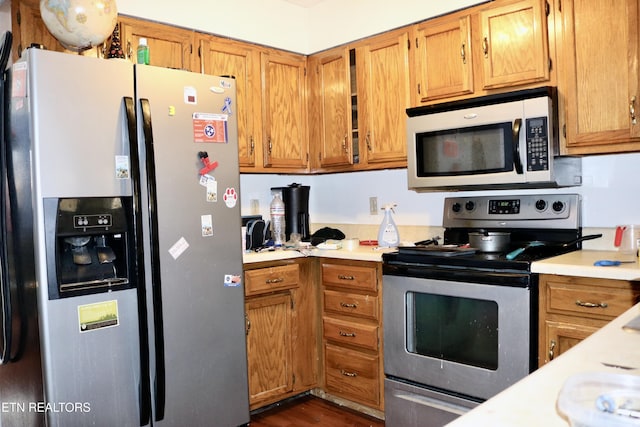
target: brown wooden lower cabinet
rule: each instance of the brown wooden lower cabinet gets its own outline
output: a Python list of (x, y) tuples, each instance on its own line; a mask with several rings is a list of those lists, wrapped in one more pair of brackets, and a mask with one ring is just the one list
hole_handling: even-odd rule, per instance
[(618, 280), (542, 274), (539, 281), (539, 366), (543, 365), (566, 351), (621, 314), (640, 300), (640, 282)]
[(312, 389), (318, 385), (319, 370), (318, 317), (315, 263), (313, 259), (294, 260), (249, 264), (245, 266), (245, 299), (247, 354), (250, 409), (256, 409)]
[(381, 411), (384, 407), (382, 336), (382, 309), (381, 305), (382, 285), (381, 263), (373, 262), (319, 258), (322, 288), (322, 337), (324, 356), (324, 391), (331, 395)]

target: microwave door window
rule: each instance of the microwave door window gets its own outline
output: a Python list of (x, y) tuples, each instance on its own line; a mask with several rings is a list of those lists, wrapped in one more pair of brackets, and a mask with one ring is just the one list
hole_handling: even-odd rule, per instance
[(494, 301), (433, 294), (409, 292), (407, 296), (407, 333), (412, 335), (408, 341), (407, 352), (491, 370), (498, 370), (498, 304)]
[(416, 143), (418, 170), (418, 177), (468, 175), (483, 173), (493, 173), (511, 171), (513, 167), (513, 140), (511, 123), (502, 123), (498, 124), (488, 125), (451, 130), (420, 133), (416, 135)]

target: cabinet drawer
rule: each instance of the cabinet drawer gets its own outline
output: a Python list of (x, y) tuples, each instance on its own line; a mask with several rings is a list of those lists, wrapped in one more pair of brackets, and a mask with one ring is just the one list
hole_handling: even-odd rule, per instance
[(329, 344), (325, 344), (325, 355), (326, 361), (325, 365), (326, 385), (327, 391), (334, 393), (351, 400), (365, 404), (378, 406), (380, 402), (380, 393), (379, 360), (378, 356), (369, 355)]
[(323, 335), (325, 339), (329, 340), (353, 345), (376, 351), (378, 348), (378, 325), (373, 325), (363, 324), (355, 322), (348, 322), (328, 317), (323, 317)]
[(378, 311), (379, 300), (377, 296), (355, 294), (342, 292), (331, 290), (324, 290), (324, 308), (325, 312), (345, 314), (374, 320), (378, 319)]
[(322, 263), (322, 280), (324, 285), (331, 285), (364, 290), (377, 291), (376, 267), (369, 267), (345, 265)]
[(549, 283), (547, 297), (547, 311), (551, 313), (564, 313), (586, 315), (594, 315), (599, 318), (603, 317), (612, 319), (620, 315), (636, 302), (636, 293), (631, 288), (627, 289), (615, 289), (609, 288), (605, 289), (594, 287), (562, 286), (561, 284)]
[(271, 291), (292, 288), (298, 286), (299, 280), (299, 266), (295, 264), (290, 265), (278, 266), (245, 271), (245, 294), (249, 295)]

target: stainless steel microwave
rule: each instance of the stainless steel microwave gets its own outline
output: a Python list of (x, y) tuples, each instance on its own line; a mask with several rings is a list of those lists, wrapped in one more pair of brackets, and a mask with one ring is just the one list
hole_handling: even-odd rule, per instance
[(581, 158), (558, 156), (557, 91), (552, 87), (538, 88), (428, 106), (407, 109), (408, 179), (409, 188), (417, 191), (448, 190), (466, 190), (500, 188), (538, 188), (576, 186), (582, 183)]

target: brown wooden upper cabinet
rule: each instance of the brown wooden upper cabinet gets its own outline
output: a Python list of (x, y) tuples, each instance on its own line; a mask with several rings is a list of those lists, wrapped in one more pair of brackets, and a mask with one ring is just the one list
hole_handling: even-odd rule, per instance
[(513, 85), (539, 82), (549, 80), (550, 71), (548, 41), (547, 21), (546, 17), (548, 5), (545, 0), (524, 0), (498, 7), (491, 7), (480, 12), (481, 33), (480, 50), (482, 55), (483, 83), (483, 89), (499, 88)]
[(200, 35), (199, 39), (202, 73), (220, 76), (233, 76), (236, 83), (236, 105), (235, 110), (238, 122), (238, 138), (239, 160), (240, 167), (254, 168), (256, 164), (256, 153), (260, 146), (261, 135), (260, 130), (260, 52), (258, 47), (248, 44), (206, 35)]
[(402, 29), (367, 39), (365, 43), (356, 47), (356, 66), (358, 90), (358, 127), (360, 135), (361, 152), (360, 156), (365, 167), (373, 169), (392, 167), (406, 167), (406, 108), (410, 107), (410, 87), (408, 29)]
[(169, 68), (193, 71), (200, 71), (193, 66), (194, 32), (167, 25), (121, 16), (119, 20), (121, 42), (126, 58), (135, 63), (137, 58), (137, 49), (140, 38), (147, 38), (150, 54), (150, 65)]
[(587, 1), (564, 0), (555, 2), (561, 20), (560, 33), (556, 38), (561, 41), (558, 52), (559, 61), (558, 85), (560, 93), (564, 96), (564, 111), (561, 111), (560, 125), (565, 137), (565, 154), (586, 154), (609, 153), (640, 150), (640, 94), (638, 86), (640, 78), (638, 67), (640, 56), (639, 9), (638, 0), (627, 0), (612, 2), (601, 0)]
[(519, 86), (549, 84), (551, 63), (549, 47), (548, 24), (548, 6), (546, 0), (506, 0), (450, 14), (415, 25), (412, 32), (413, 52), (413, 87), (416, 106), (442, 101), (446, 98), (478, 96)]
[(306, 171), (309, 159), (308, 150), (306, 78), (306, 57), (302, 55), (291, 54), (284, 52), (266, 51), (261, 53), (262, 105), (262, 138), (264, 167), (268, 168), (293, 171)]
[[(350, 57), (355, 56), (355, 51), (346, 47), (339, 47), (316, 55), (312, 55), (309, 59), (309, 80), (310, 84), (309, 115), (310, 151), (315, 168), (326, 168), (349, 165), (353, 164), (353, 145), (358, 143), (357, 132), (353, 135), (352, 130), (357, 124), (357, 117), (352, 117), (352, 105), (351, 100), (355, 93), (355, 82), (352, 86), (352, 79), (356, 80), (355, 68), (351, 72)], [(353, 111), (357, 111), (357, 105), (353, 105)], [(358, 152), (357, 146), (355, 152)]]

